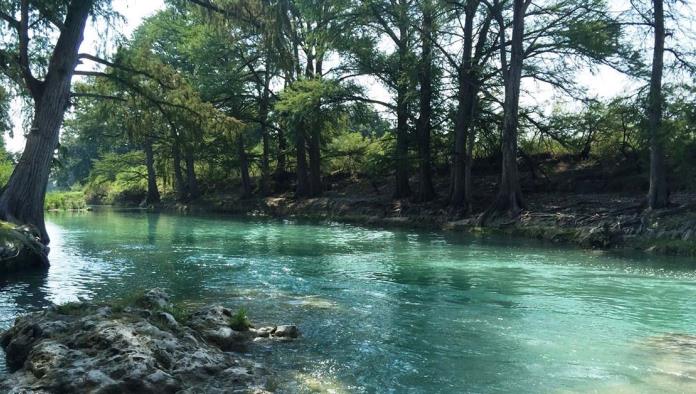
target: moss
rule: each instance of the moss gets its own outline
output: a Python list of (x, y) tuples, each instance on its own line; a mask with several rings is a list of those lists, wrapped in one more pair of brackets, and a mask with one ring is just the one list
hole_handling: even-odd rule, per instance
[(143, 290), (137, 290), (116, 299), (111, 300), (106, 303), (112, 308), (115, 313), (122, 313), (126, 308), (136, 306), (142, 306), (143, 299), (145, 294)]
[(13, 224), (5, 222), (0, 222), (0, 273), (5, 273), (27, 269), (44, 268), (48, 267), (47, 249), (39, 242), (36, 229), (30, 226), (17, 226)]
[(70, 316), (80, 316), (85, 314), (89, 310), (88, 305), (80, 302), (71, 302), (63, 304), (56, 306), (55, 310), (58, 314)]

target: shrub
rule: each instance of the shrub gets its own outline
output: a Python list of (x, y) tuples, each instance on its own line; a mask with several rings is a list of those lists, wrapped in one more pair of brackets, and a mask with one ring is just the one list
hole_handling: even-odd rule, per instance
[(246, 308), (241, 308), (230, 318), (229, 323), (231, 328), (237, 331), (245, 331), (249, 329), (252, 325), (248, 318)]
[(45, 200), (45, 210), (78, 210), (86, 208), (85, 194), (81, 191), (72, 191), (68, 192), (53, 192), (47, 193)]

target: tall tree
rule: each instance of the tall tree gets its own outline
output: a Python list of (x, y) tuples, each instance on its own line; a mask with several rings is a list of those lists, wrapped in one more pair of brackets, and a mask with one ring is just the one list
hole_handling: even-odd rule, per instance
[[(1, 65), (3, 71), (24, 87), (34, 102), (34, 112), (24, 151), (0, 199), (0, 218), (14, 222), (32, 224), (38, 228), (43, 243), (48, 244), (49, 240), (44, 221), (44, 199), (53, 156), (58, 143), (60, 129), (69, 101), (72, 77), (78, 61), (78, 52), (82, 41), (87, 20), (95, 5), (96, 0), (74, 0), (64, 3), (62, 2), (46, 9), (54, 10), (48, 18), (54, 25), (48, 26), (44, 24), (41, 9), (32, 7), (38, 5), (28, 0), (21, 0), (19, 6), (19, 20), (14, 18), (16, 4), (4, 2), (0, 6), (0, 15), (9, 27), (12, 35), (17, 37), (17, 53), (12, 53), (7, 49), (0, 50)], [(39, 67), (30, 50), (30, 41), (34, 36), (33, 29), (43, 29), (51, 30), (56, 29), (60, 32), (51, 53), (45, 74), (42, 80), (34, 76), (34, 71)]]
[(492, 213), (506, 212), (511, 216), (517, 216), (524, 206), (519, 178), (517, 162), (518, 144), (519, 104), (522, 70), (525, 53), (523, 47), (525, 20), (526, 13), (531, 0), (513, 0), (512, 33), (509, 54), (507, 49), (506, 24), (504, 17), (503, 3), (496, 0), (492, 11), (496, 16), (500, 31), (500, 61), (505, 94), (503, 108), (502, 143), (502, 169), (498, 193), (492, 205), (484, 216)]
[[(456, 71), (457, 95), (457, 106), (454, 125), (454, 148), (450, 197), (450, 203), (454, 206), (470, 209), (472, 194), (472, 181), (471, 176), (472, 156), (475, 139), (475, 131), (473, 126), (476, 115), (477, 98), (482, 84), (481, 71), (488, 57), (492, 52), (486, 48), (492, 16), (490, 12), (486, 12), (477, 33), (479, 38), (474, 43), (475, 31), (475, 19), (480, 6), (480, 0), (468, 0), (461, 6), (455, 7), (454, 11), (456, 15), (454, 23), (461, 26), (462, 48), (461, 59), (456, 59), (445, 52), (445, 57)], [(464, 23), (460, 23), (459, 12), (463, 7)]]
[(665, 163), (664, 142), (665, 138), (662, 123), (663, 103), (662, 82), (664, 63), (665, 39), (665, 21), (663, 0), (653, 0), (654, 28), (654, 42), (652, 68), (648, 101), (648, 122), (650, 145), (650, 185), (647, 198), (649, 207), (654, 210), (668, 206), (669, 200)]
[(432, 200), (435, 196), (432, 178), (431, 144), (433, 85), (433, 73), (434, 63), (433, 54), (434, 28), (435, 8), (432, 0), (424, 0), (421, 5), (422, 21), (421, 30), (421, 57), (419, 67), (418, 80), (420, 85), (419, 98), (419, 117), (416, 124), (417, 145), (419, 157), (419, 183), (416, 197), (418, 201), (424, 202)]
[(413, 99), (415, 60), (414, 47), (416, 34), (413, 0), (397, 0), (391, 1), (372, 0), (363, 2), (363, 8), (367, 17), (367, 22), (375, 31), (380, 39), (383, 35), (395, 47), (395, 51), (386, 57), (377, 52), (365, 54), (364, 59), (359, 60), (365, 70), (381, 79), (391, 89), (395, 92), (396, 140), (393, 154), (395, 178), (394, 198), (403, 198), (411, 195), (409, 180), (411, 171), (409, 157), (411, 112), (410, 107)]

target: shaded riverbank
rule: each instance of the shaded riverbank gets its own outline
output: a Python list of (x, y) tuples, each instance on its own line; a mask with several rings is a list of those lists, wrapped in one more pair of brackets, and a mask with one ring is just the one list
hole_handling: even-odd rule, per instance
[(642, 198), (610, 194), (537, 194), (528, 196), (528, 209), (515, 219), (499, 220), (482, 228), (477, 224), (478, 215), (467, 215), (449, 208), (443, 203), (416, 204), (406, 200), (393, 200), (369, 196), (362, 198), (327, 194), (326, 197), (298, 200), (288, 196), (272, 197), (257, 199), (240, 199), (235, 196), (219, 196), (202, 202), (190, 204), (165, 204), (161, 208), (167, 211), (229, 214), (247, 216), (265, 216), (279, 218), (323, 219), (370, 226), (434, 229), (464, 232), (475, 234), (495, 234), (529, 238), (551, 242), (571, 244), (590, 249), (627, 249), (659, 254), (681, 256), (696, 256), (696, 197), (691, 194), (679, 194), (672, 197), (673, 207), (655, 211), (646, 211), (642, 203)]

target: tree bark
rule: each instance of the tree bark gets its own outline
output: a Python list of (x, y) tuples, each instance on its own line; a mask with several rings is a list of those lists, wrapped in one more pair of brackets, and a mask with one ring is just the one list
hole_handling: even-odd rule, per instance
[(309, 147), (308, 151), (309, 161), (309, 195), (313, 197), (321, 195), (323, 191), (321, 176), (321, 157), (320, 122), (316, 120), (313, 125), (309, 140)]
[(296, 197), (307, 197), (310, 193), (307, 167), (306, 148), (306, 141), (304, 127), (299, 127), (296, 131), (295, 141), (296, 155)]
[[(409, 165), (408, 150), (409, 146), (408, 139), (408, 92), (409, 88), (406, 74), (407, 72), (405, 63), (408, 53), (407, 43), (403, 42), (399, 44), (399, 58), (400, 66), (397, 84), (397, 108), (396, 110), (397, 120), (395, 156), (395, 184), (394, 198), (404, 198), (411, 195), (411, 189), (409, 184), (410, 170)], [(401, 37), (405, 37), (408, 28), (402, 25), (401, 30)]]
[(249, 173), (249, 168), (248, 157), (246, 151), (243, 137), (239, 135), (237, 144), (240, 163), (240, 171), (242, 183), (242, 195), (245, 199), (252, 195), (252, 186)]
[(172, 128), (172, 155), (174, 175), (174, 185), (177, 200), (181, 202), (186, 202), (188, 198), (187, 188), (184, 180), (181, 162), (181, 154), (179, 138), (175, 130)]
[[(473, 180), (472, 176), (473, 160), (473, 150), (476, 138), (476, 129), (472, 124), (468, 131), (465, 160), (464, 165), (464, 195), (465, 207), (468, 211), (472, 211), (473, 195)], [(472, 111), (475, 110), (477, 103), (475, 98), (472, 107)]]
[(663, 102), (662, 85), (662, 79), (664, 63), (665, 28), (664, 21), (664, 9), (663, 0), (653, 0), (654, 8), (654, 49), (648, 108), (648, 114), (650, 145), (650, 185), (647, 198), (649, 208), (654, 209), (664, 208), (669, 204), (669, 200), (664, 148), (665, 137), (662, 125)]
[(270, 93), (270, 74), (268, 68), (270, 64), (270, 61), (267, 56), (263, 82), (264, 84), (259, 107), (259, 118), (263, 149), (261, 161), (261, 183), (260, 187), (262, 195), (268, 195), (270, 192), (270, 137), (268, 131), (268, 121)]
[(421, 63), (419, 69), (420, 96), (419, 115), (416, 130), (418, 138), (419, 168), (419, 186), (416, 198), (417, 201), (424, 202), (434, 200), (435, 194), (432, 180), (431, 145), (430, 141), (432, 125), (431, 122), (433, 89), (432, 85), (433, 75), (432, 41), (433, 37), (433, 5), (431, 1), (424, 1), (423, 8), (423, 18), (421, 32), (422, 38), (422, 46)]
[(275, 189), (277, 193), (285, 190), (289, 187), (288, 183), (287, 162), (287, 157), (286, 152), (288, 143), (285, 137), (285, 133), (280, 127), (277, 131), (277, 137), (278, 143), (276, 160), (277, 160), (274, 177), (275, 181)]
[(468, 144), (470, 130), (474, 112), (474, 100), (477, 93), (477, 87), (474, 83), (475, 76), (473, 70), (473, 27), (475, 14), (479, 4), (479, 0), (468, 0), (465, 10), (464, 37), (462, 59), (458, 73), (458, 104), (455, 122), (455, 138), (454, 155), (452, 167), (452, 185), (450, 199), (450, 204), (454, 206), (469, 209), (470, 201), (467, 194), (468, 190), (467, 183), (467, 163), (470, 150), (472, 144)]
[[(313, 197), (321, 195), (323, 191), (321, 175), (321, 139), (322, 123), (321, 118), (318, 117), (321, 112), (321, 102), (316, 104), (315, 114), (312, 118), (311, 124), (312, 126), (308, 141), (309, 147), (308, 151), (309, 161), (309, 195)], [(314, 57), (316, 61), (316, 65), (311, 73), (311, 77), (321, 79), (322, 75), (322, 59), (318, 53)]]
[(191, 146), (187, 146), (185, 153), (186, 168), (187, 182), (187, 188), (188, 196), (190, 200), (196, 200), (200, 195), (200, 191), (195, 170), (195, 159), (193, 149)]
[(154, 165), (154, 156), (152, 142), (151, 138), (147, 137), (145, 142), (143, 146), (145, 152), (147, 173), (148, 183), (147, 195), (145, 203), (148, 205), (155, 204), (159, 203), (161, 198), (158, 188), (155, 168)]
[[(484, 223), (491, 215), (499, 213), (506, 213), (511, 217), (517, 217), (524, 207), (519, 178), (517, 160), (518, 147), (517, 143), (519, 116), (519, 105), (520, 87), (524, 53), (523, 48), (524, 26), (524, 20), (527, 7), (531, 0), (513, 0), (513, 13), (510, 61), (508, 67), (505, 46), (505, 34), (500, 34), (501, 52), (501, 59), (505, 88), (504, 115), (502, 135), (502, 169), (498, 195), (493, 204), (482, 216)], [(502, 30), (505, 25), (502, 21), (502, 10), (498, 10), (498, 20)]]
[(0, 198), (0, 218), (17, 223), (34, 225), (38, 229), (43, 243), (48, 244), (50, 240), (46, 230), (44, 219), (44, 200), (53, 156), (59, 140), (59, 132), (70, 97), (71, 80), (78, 60), (78, 52), (83, 39), (85, 25), (94, 1), (90, 0), (73, 0), (68, 7), (66, 17), (48, 66), (48, 70), (44, 81), (39, 83), (30, 76), (30, 66), (26, 58), (27, 75), (26, 82), (30, 89), (34, 103), (34, 116), (23, 153), (12, 174), (5, 190)]

